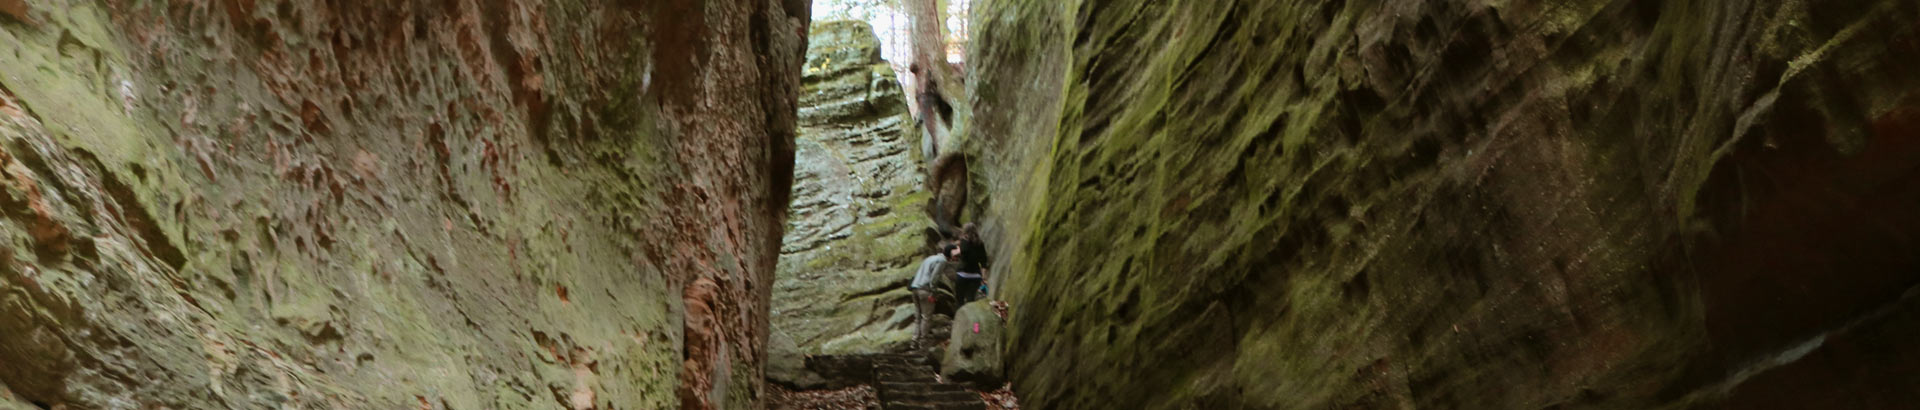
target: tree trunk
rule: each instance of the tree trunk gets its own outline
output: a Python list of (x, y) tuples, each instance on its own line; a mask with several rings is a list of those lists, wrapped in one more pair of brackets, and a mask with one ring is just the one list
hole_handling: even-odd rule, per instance
[(941, 0), (903, 0), (902, 2), (909, 19), (914, 64), (924, 68), (936, 67), (936, 65), (945, 63), (945, 47), (946, 43), (944, 7)]
[(949, 83), (955, 80), (946, 59), (946, 38), (944, 8), (941, 0), (902, 0), (902, 6), (909, 19), (910, 44), (912, 52), (909, 71), (914, 78), (909, 91), (915, 111), (921, 121), (926, 137), (923, 144), (923, 158), (930, 163), (938, 157), (947, 143), (952, 120), (952, 91), (959, 87), (949, 87)]

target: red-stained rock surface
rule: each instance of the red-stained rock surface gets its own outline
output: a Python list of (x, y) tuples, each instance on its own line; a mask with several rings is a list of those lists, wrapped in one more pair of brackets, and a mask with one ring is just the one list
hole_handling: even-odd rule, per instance
[(633, 2), (236, 0), (152, 2), (0, 1), (0, 165), (5, 167), (5, 222), (0, 227), (0, 319), (0, 405), (111, 408), (753, 408), (760, 402), (768, 301), (790, 187), (795, 106), (809, 7), (802, 1)]

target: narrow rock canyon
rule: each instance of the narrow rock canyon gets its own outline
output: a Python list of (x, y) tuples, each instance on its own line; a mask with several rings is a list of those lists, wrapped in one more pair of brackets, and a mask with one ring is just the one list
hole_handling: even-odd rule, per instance
[[(1794, 1), (1028, 0), (289, 1), (0, 0), (0, 409), (1130, 409), (1908, 409), (1920, 398), (1920, 143), (1920, 3), (1907, 0)], [(955, 304), (957, 266), (922, 261), (971, 222), (990, 256), (982, 300)], [(931, 330), (917, 338), (916, 300), (931, 296)], [(934, 267), (936, 292), (907, 289), (921, 266)]]

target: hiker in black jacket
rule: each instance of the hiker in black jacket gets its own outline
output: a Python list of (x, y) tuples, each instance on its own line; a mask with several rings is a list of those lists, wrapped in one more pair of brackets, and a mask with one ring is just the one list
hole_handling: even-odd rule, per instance
[(991, 263), (984, 245), (979, 238), (976, 225), (968, 222), (961, 230), (959, 237), (960, 243), (959, 266), (957, 270), (956, 295), (959, 304), (964, 304), (972, 300), (979, 293), (988, 274), (988, 268)]

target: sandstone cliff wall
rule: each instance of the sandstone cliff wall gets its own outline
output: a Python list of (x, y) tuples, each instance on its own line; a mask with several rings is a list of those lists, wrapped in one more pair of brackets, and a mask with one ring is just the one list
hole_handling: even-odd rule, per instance
[(910, 338), (912, 305), (906, 286), (924, 249), (923, 230), (930, 226), (923, 208), (929, 196), (922, 188), (924, 178), (917, 157), (920, 137), (893, 72), (881, 58), (879, 41), (868, 24), (851, 21), (819, 23), (812, 30), (801, 93), (794, 188), (789, 227), (782, 250), (772, 312), (775, 332), (792, 339), (799, 351), (814, 353), (871, 353)]
[(218, 2), (32, 1), (0, 1), (0, 241), (0, 405), (81, 408), (647, 408), (754, 407), (759, 395), (767, 308), (789, 191), (795, 106), (808, 6), (802, 1), (615, 2), (441, 1), (314, 2), (259, 0)]
[(1488, 1), (1187, 2), (991, 0), (974, 5), (974, 144), (991, 197), (980, 205), (988, 214), (1011, 309), (1008, 372), (1029, 408), (1896, 408), (1914, 403), (1920, 352), (1910, 342), (1920, 330), (1920, 152), (1920, 4), (1907, 1)]

